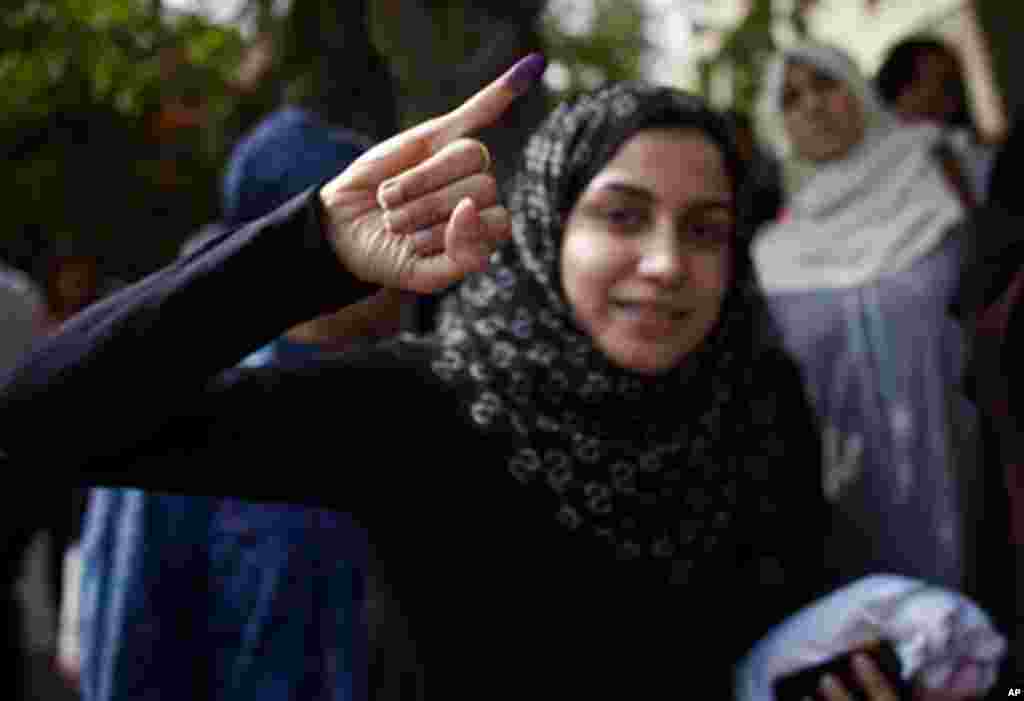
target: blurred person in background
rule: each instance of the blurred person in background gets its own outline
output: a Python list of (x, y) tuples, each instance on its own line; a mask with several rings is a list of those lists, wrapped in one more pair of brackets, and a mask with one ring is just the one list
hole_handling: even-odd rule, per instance
[(3, 324), (2, 342), (0, 342), (0, 374), (5, 373), (16, 364), (38, 338), (45, 325), (47, 311), (45, 295), (28, 274), (0, 262), (0, 319)]
[[(2, 526), (3, 548), (3, 581), (2, 628), (3, 642), (0, 651), (0, 691), (5, 698), (20, 699), (25, 692), (25, 655), (24, 616), (17, 589), (17, 585), (22, 575), (27, 551), (40, 526), (38, 503), (24, 503), (15, 496), (3, 511)], [(44, 294), (25, 272), (0, 263), (0, 375), (4, 375), (20, 361), (22, 357), (40, 337), (45, 328), (46, 310)]]
[(822, 426), (825, 451), (824, 485), (836, 509), (829, 560), (847, 582), (877, 571), (909, 576), (969, 594), (999, 618), (1004, 601), (990, 592), (1006, 579), (1006, 537), (994, 541), (980, 526), (1007, 501), (1005, 484), (986, 468), (977, 411), (962, 387), (969, 335), (948, 309), (961, 285), (961, 272), (975, 235), (971, 193), (950, 173), (943, 129), (930, 119), (901, 117), (888, 110), (849, 56), (834, 47), (800, 42), (782, 50), (769, 67), (760, 109), (763, 133), (788, 170), (790, 191), (780, 220), (761, 229), (752, 247), (759, 279), (787, 348), (799, 359)]
[[(87, 700), (133, 699), (145, 691), (149, 698), (262, 698), (345, 699), (366, 697), (368, 634), (393, 641), (386, 651), (375, 648), (374, 661), (386, 661), (402, 638), (393, 626), (385, 636), (367, 617), (369, 545), (364, 530), (346, 514), (324, 510), (127, 490), (94, 490), (82, 548), (82, 639), (72, 646), (82, 657), (82, 690)], [(247, 221), (260, 218), (289, 199), (337, 173), (375, 141), (398, 129), (391, 74), (361, 27), (338, 26), (345, 41), (311, 32), (320, 22), (293, 11), (289, 43), (263, 50), (282, 53), (289, 76), (283, 105), (261, 119), (237, 142), (223, 176), (222, 219), (200, 231), (183, 246), (182, 257), (192, 257)], [(411, 295), (393, 295), (388, 314), (332, 314), (301, 324), (240, 361), (242, 367), (301, 363), (320, 354), (350, 351), (360, 341), (390, 336), (416, 317)], [(185, 655), (203, 661), (184, 675), (171, 662)], [(374, 600), (377, 621), (390, 610), (379, 585)], [(198, 615), (182, 617), (177, 611), (186, 598)], [(65, 627), (78, 626), (72, 613)]]
[(883, 102), (899, 119), (908, 124), (929, 123), (940, 127), (964, 177), (974, 204), (983, 204), (986, 198), (996, 148), (983, 142), (971, 112), (964, 68), (957, 51), (937, 37), (915, 36), (900, 41), (889, 49), (875, 78), (875, 86)]
[[(102, 488), (93, 493), (82, 549), (81, 652), (83, 695), (86, 701), (116, 701), (141, 698), (320, 699), (335, 701), (364, 698), (367, 692), (368, 621), (366, 615), (369, 548), (365, 531), (346, 514), (328, 510)], [(369, 138), (328, 124), (312, 111), (288, 104), (266, 117), (237, 145), (224, 175), (224, 219), (188, 241), (182, 256), (191, 257), (242, 224), (259, 217), (343, 169), (364, 150)], [(329, 315), (298, 326), (240, 362), (246, 367), (303, 363), (323, 353), (350, 350), (355, 337), (382, 338), (399, 331), (400, 310), (378, 318)], [(184, 670), (176, 663), (185, 658), (195, 660)], [(407, 303), (396, 294), (395, 305)]]
[(768, 69), (759, 114), (768, 143), (790, 171), (790, 191), (780, 220), (762, 228), (753, 244), (753, 257), (775, 321), (789, 351), (799, 359), (824, 432), (826, 492), (837, 508), (832, 551), (845, 582), (878, 571), (917, 577), (960, 591), (966, 582), (966, 559), (975, 545), (965, 541), (966, 521), (960, 490), (976, 469), (976, 412), (958, 389), (964, 361), (962, 330), (946, 309), (959, 280), (969, 209), (945, 174), (934, 151), (942, 136), (935, 126), (904, 125), (883, 106), (850, 57), (835, 47), (804, 42), (781, 50)]

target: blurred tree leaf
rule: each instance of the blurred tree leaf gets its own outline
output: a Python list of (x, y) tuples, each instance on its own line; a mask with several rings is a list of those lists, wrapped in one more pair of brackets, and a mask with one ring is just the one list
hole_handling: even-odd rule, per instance
[[(8, 166), (0, 176), (10, 204), (0, 230), (0, 253), (25, 268), (35, 261), (24, 260), (57, 241), (68, 241), (104, 256), (119, 275), (139, 274), (159, 263), (186, 233), (216, 214), (216, 184), (227, 141), (219, 124), (236, 99), (228, 84), (245, 43), (236, 28), (213, 25), (198, 17), (165, 18), (153, 0), (7, 0), (0, 16), (0, 149)], [(43, 239), (26, 243), (28, 235)], [(182, 120), (187, 113), (200, 119)]]
[(752, 111), (757, 98), (763, 67), (776, 49), (772, 31), (774, 20), (772, 0), (753, 0), (750, 10), (741, 22), (724, 36), (720, 48), (716, 54), (703, 62), (700, 67), (702, 93), (709, 98), (715, 98), (712, 89), (713, 75), (725, 71), (731, 84), (731, 98), (729, 104), (716, 104), (722, 108), (729, 108), (748, 113)]
[[(584, 3), (552, 2), (543, 17), (542, 34), (549, 59), (567, 69), (553, 87), (554, 99), (562, 99), (586, 90), (591, 90), (606, 82), (637, 79), (642, 75), (643, 61), (651, 47), (644, 34), (644, 27), (647, 17), (644, 6), (636, 0), (588, 0)], [(581, 13), (586, 13), (587, 21), (580, 22)]]

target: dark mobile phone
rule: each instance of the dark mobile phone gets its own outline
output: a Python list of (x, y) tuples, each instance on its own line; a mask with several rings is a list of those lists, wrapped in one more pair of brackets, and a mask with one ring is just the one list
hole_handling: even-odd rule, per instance
[(774, 690), (776, 701), (802, 701), (806, 699), (821, 699), (818, 689), (822, 678), (825, 674), (831, 674), (838, 679), (856, 701), (869, 701), (852, 665), (853, 654), (862, 653), (868, 655), (894, 688), (900, 701), (912, 701), (910, 684), (902, 679), (902, 664), (892, 645), (889, 641), (882, 640), (868, 644), (819, 664), (779, 678), (774, 682)]

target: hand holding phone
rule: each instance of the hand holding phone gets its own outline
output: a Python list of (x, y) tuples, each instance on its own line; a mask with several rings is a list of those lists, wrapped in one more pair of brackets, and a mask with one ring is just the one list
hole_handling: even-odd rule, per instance
[[(909, 694), (902, 694), (895, 684), (879, 669), (870, 656), (862, 653), (852, 655), (851, 664), (858, 683), (858, 687), (869, 701), (901, 701), (905, 698), (910, 698)], [(826, 701), (853, 701), (852, 690), (845, 689), (841, 682), (828, 675), (821, 681), (820, 692)]]
[(902, 664), (890, 642), (879, 640), (870, 643), (820, 664), (783, 677), (776, 681), (774, 687), (777, 701), (912, 701), (910, 685), (902, 679)]

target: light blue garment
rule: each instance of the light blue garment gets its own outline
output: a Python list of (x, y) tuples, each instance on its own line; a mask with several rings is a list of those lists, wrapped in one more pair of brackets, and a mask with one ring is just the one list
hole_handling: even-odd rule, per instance
[(952, 234), (939, 249), (904, 271), (856, 288), (769, 295), (768, 303), (786, 347), (799, 363), (824, 432), (826, 493), (838, 504), (839, 517), (831, 550), (845, 582), (873, 572), (891, 572), (958, 589), (963, 585), (963, 529), (958, 480), (975, 457), (975, 409), (959, 390), (965, 343), (962, 329), (946, 311), (960, 275), (960, 242)]
[[(239, 500), (152, 494), (138, 490), (98, 489), (92, 493), (82, 539), (81, 639), (83, 701), (139, 701), (213, 698), (244, 701), (347, 701), (366, 698), (368, 645), (365, 592), (368, 546), (366, 533), (345, 513), (293, 506), (250, 503)], [(276, 362), (276, 343), (247, 358), (245, 363)], [(298, 345), (287, 344), (293, 358)]]
[[(205, 623), (206, 554), (203, 547), (213, 500), (150, 495), (138, 490), (96, 489), (91, 495), (81, 543), (82, 571), (80, 610), (82, 669), (81, 689), (84, 700), (197, 698), (208, 676), (201, 664), (178, 665), (175, 660), (188, 659), (199, 648)], [(179, 615), (184, 611), (193, 611), (189, 616)]]

